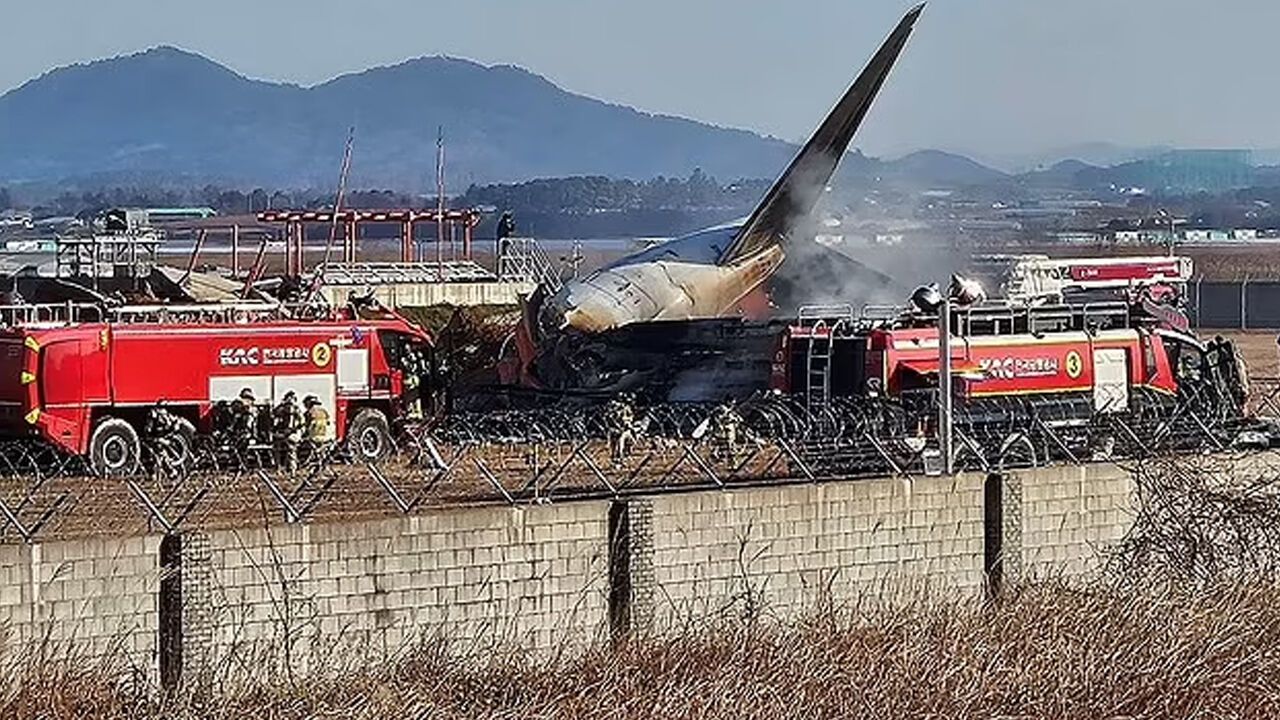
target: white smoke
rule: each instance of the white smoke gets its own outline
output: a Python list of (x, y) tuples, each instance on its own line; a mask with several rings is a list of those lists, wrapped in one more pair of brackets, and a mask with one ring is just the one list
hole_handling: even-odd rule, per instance
[(926, 226), (915, 220), (881, 213), (876, 217), (863, 217), (827, 185), (828, 178), (822, 173), (794, 186), (799, 208), (810, 207), (813, 211), (793, 221), (785, 244), (786, 260), (771, 284), (774, 299), (783, 314), (793, 312), (800, 305), (851, 305), (856, 311), (866, 305), (902, 305), (916, 286), (933, 282), (944, 285), (951, 273), (962, 271), (968, 256), (960, 250), (927, 237)]

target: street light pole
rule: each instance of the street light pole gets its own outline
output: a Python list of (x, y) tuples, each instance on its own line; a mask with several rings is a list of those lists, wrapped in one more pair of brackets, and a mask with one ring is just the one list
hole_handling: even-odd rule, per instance
[(951, 300), (948, 293), (943, 296), (938, 323), (939, 353), (939, 428), (938, 437), (944, 475), (954, 474), (953, 407), (953, 381), (951, 369)]

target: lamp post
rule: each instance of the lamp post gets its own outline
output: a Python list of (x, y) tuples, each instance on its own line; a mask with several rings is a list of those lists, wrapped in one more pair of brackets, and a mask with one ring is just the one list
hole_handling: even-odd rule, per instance
[(943, 297), (939, 312), (938, 324), (939, 368), (939, 426), (938, 439), (944, 475), (954, 474), (953, 409), (953, 381), (951, 369), (951, 300), (947, 292)]
[(1160, 209), (1158, 212), (1159, 217), (1168, 219), (1168, 232), (1166, 240), (1166, 249), (1167, 255), (1171, 257), (1174, 255), (1176, 242), (1175, 219), (1173, 214), (1165, 209)]

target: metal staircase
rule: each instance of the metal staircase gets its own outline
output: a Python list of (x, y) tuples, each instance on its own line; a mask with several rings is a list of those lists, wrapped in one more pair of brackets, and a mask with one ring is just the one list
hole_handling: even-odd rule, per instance
[(504, 238), (498, 241), (497, 270), (498, 279), (502, 282), (525, 282), (542, 285), (551, 293), (560, 289), (563, 283), (558, 269), (543, 247), (534, 238)]

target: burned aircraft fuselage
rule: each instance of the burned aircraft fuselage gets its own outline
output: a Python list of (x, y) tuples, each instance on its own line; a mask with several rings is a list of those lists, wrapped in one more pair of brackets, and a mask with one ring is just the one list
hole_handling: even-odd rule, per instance
[(714, 261), (741, 226), (730, 224), (673, 240), (617, 261), (591, 273), (584, 279), (571, 281), (543, 302), (538, 314), (540, 329), (547, 336), (567, 329), (589, 334), (618, 329), (634, 323), (662, 321), (718, 318), (733, 314), (739, 303), (777, 270), (785, 257), (781, 246), (773, 246), (740, 261), (722, 265)]

